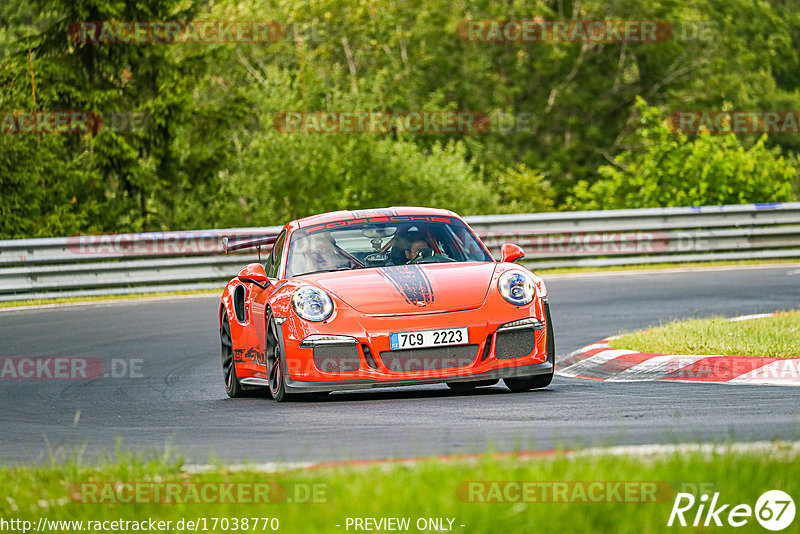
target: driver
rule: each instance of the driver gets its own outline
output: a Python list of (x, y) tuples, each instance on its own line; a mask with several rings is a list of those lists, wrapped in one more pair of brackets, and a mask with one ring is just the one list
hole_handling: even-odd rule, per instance
[(406, 257), (409, 262), (415, 259), (432, 256), (433, 251), (429, 242), (420, 233), (420, 236), (411, 242), (409, 248), (405, 252)]
[(419, 258), (432, 256), (433, 253), (431, 245), (423, 233), (417, 231), (409, 232), (402, 236), (398, 236), (392, 250), (392, 258), (395, 265), (401, 265), (410, 263)]

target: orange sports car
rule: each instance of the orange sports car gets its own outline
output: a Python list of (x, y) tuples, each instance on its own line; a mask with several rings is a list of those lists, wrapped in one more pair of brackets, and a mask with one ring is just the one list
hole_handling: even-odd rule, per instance
[(517, 245), (503, 244), (499, 263), (465, 222), (452, 211), (412, 207), (397, 207), (384, 209), (333, 212), (288, 222), (278, 235), (234, 242), (224, 239), (225, 252), (269, 245), (273, 249), (264, 263), (250, 263), (225, 287), (219, 309), (223, 372), (227, 394), (233, 398), (268, 390), (276, 401), (286, 401), (295, 394), (444, 382), (457, 392), (496, 384), (501, 378), (513, 392), (548, 386), (553, 378), (555, 349), (546, 288), (543, 280), (515, 262), (525, 255)]

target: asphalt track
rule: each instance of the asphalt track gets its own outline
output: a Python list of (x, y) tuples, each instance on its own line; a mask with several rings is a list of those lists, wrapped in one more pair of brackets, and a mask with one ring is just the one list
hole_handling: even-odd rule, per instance
[[(513, 395), (500, 385), (467, 395), (452, 394), (445, 385), (334, 394), (322, 402), (277, 403), (266, 398), (232, 400), (226, 397), (221, 377), (215, 296), (0, 312), (0, 357), (46, 357), (75, 356), (100, 358), (109, 370), (112, 358), (129, 363), (140, 359), (140, 376), (86, 380), (0, 380), (0, 463), (40, 462), (80, 451), (86, 459), (113, 452), (116, 437), (131, 450), (159, 452), (171, 446), (189, 461), (203, 463), (213, 455), (227, 461), (310, 461), (378, 458), (507, 450), (599, 445), (800, 438), (800, 388), (791, 387), (672, 383), (609, 383), (557, 377), (548, 389)], [(715, 315), (734, 316), (800, 307), (800, 265), (791, 266), (635, 273), (621, 275), (555, 276), (547, 278), (559, 354), (564, 354), (622, 329), (636, 329), (672, 319)]]

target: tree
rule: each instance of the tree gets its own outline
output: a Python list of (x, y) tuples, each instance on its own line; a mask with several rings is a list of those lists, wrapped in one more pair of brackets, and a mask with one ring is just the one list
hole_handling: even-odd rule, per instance
[[(185, 196), (175, 214), (177, 227), (198, 227), (212, 220), (215, 226), (244, 226), (281, 224), (288, 220), (326, 211), (407, 205), (446, 207), (462, 213), (493, 213), (499, 208), (489, 186), (482, 178), (482, 171), (473, 164), (463, 143), (444, 137), (429, 147), (420, 147), (411, 139), (377, 133), (281, 133), (272, 123), (275, 110), (297, 110), (305, 107), (292, 70), (267, 65), (257, 74), (261, 88), (252, 98), (252, 111), (261, 121), (239, 125), (237, 149), (227, 168), (210, 187), (215, 190), (200, 188)], [(329, 98), (333, 109), (364, 109), (338, 103), (350, 97), (331, 91)], [(205, 200), (208, 207), (199, 212), (194, 207)]]
[(792, 200), (792, 180), (797, 178), (798, 170), (781, 155), (779, 148), (767, 148), (765, 134), (750, 148), (746, 150), (734, 133), (718, 134), (703, 132), (691, 140), (684, 134), (674, 132), (655, 107), (649, 107), (644, 100), (638, 98), (637, 105), (640, 115), (640, 126), (636, 133), (639, 148), (624, 152), (614, 158), (613, 165), (601, 166), (598, 170), (600, 179), (593, 183), (582, 181), (576, 186), (570, 204), (574, 209), (610, 209), (776, 202)]

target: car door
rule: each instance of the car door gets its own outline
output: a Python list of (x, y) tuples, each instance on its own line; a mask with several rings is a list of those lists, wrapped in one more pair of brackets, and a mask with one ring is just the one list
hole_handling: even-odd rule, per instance
[(249, 318), (249, 322), (245, 324), (245, 334), (243, 340), (244, 354), (238, 363), (241, 367), (259, 375), (265, 372), (266, 366), (265, 343), (265, 309), (269, 298), (280, 284), (277, 278), (277, 272), (282, 258), (286, 235), (285, 228), (276, 240), (272, 250), (264, 263), (265, 272), (270, 282), (265, 289), (254, 283), (246, 282), (241, 284), (244, 290), (244, 315)]
[[(265, 315), (265, 311), (269, 297), (281, 285), (278, 274), (283, 256), (286, 242), (287, 230), (284, 228), (279, 235), (274, 244), (271, 252), (265, 262), (265, 272), (271, 283), (264, 289), (257, 287), (253, 288), (252, 297), (252, 306), (253, 320), (261, 348), (261, 352), (263, 355), (265, 344), (265, 332), (266, 328)], [(262, 367), (261, 372), (266, 364), (265, 358), (259, 358), (259, 363)]]

